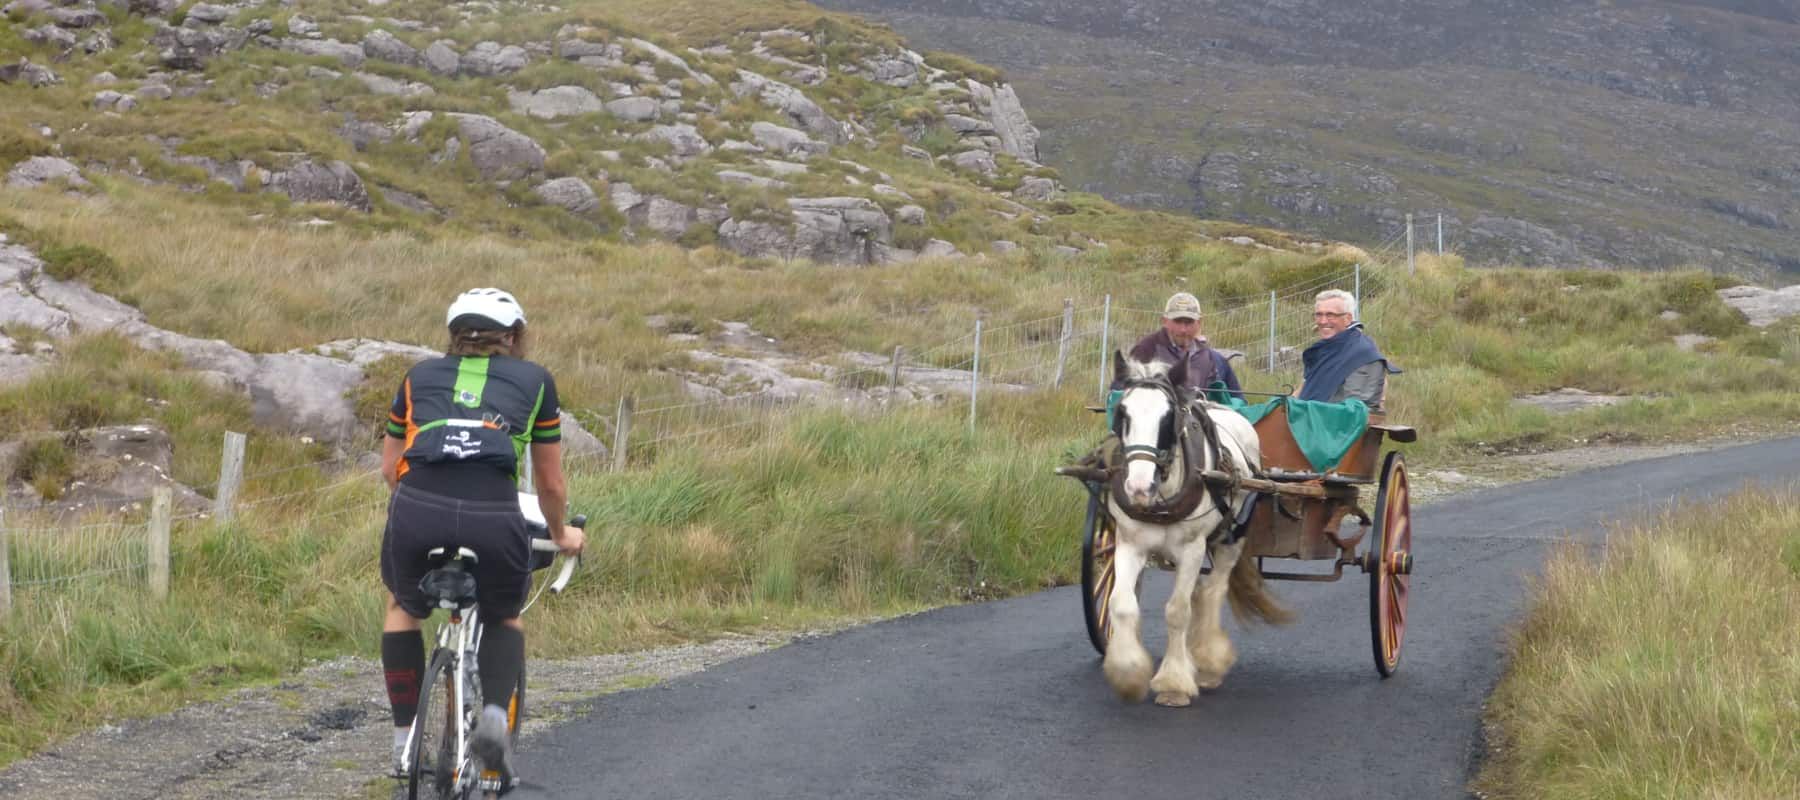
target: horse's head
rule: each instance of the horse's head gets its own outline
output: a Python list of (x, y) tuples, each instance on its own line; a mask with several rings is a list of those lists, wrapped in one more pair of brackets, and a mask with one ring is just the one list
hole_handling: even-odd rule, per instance
[(1170, 366), (1162, 362), (1141, 363), (1129, 359), (1116, 351), (1114, 388), (1122, 390), (1114, 415), (1114, 432), (1120, 437), (1126, 462), (1125, 499), (1136, 505), (1146, 504), (1158, 485), (1169, 476), (1169, 469), (1179, 454), (1179, 434), (1185, 423), (1190, 401), (1181, 385), (1185, 382), (1186, 364)]

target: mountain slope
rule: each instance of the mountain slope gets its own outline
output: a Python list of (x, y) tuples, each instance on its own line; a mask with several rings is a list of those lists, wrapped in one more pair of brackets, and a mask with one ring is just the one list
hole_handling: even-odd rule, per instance
[(1384, 0), (1368, 3), (1135, 0), (1019, 0), (981, 4), (904, 0), (833, 0), (825, 5), (876, 14), (923, 46), (955, 50), (1003, 67), (1043, 129), (1042, 155), (1075, 185), (1124, 201), (1368, 242), (1391, 237), (1406, 212), (1444, 213), (1451, 246), (1481, 262), (1664, 268), (1689, 264), (1722, 271), (1800, 276), (1800, 45), (1800, 5), (1792, 2), (1467, 3), (1456, 0)]

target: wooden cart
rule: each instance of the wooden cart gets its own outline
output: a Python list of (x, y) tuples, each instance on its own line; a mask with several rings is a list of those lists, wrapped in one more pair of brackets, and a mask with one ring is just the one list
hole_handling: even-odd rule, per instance
[[(1383, 440), (1405, 443), (1417, 440), (1411, 427), (1386, 424), (1382, 416), (1374, 414), (1362, 436), (1329, 473), (1315, 473), (1290, 432), (1285, 403), (1255, 424), (1262, 447), (1263, 471), (1257, 478), (1239, 482), (1242, 487), (1260, 493), (1247, 526), (1245, 557), (1255, 557), (1261, 574), (1267, 579), (1328, 582), (1340, 580), (1346, 567), (1356, 567), (1369, 576), (1371, 638), (1376, 669), (1385, 678), (1398, 669), (1404, 634), (1413, 563), (1408, 482), (1402, 454), (1391, 451), (1382, 456)], [(1103, 655), (1111, 628), (1107, 608), (1114, 581), (1113, 552), (1117, 530), (1107, 507), (1105, 482), (1084, 479), (1089, 496), (1082, 547), (1083, 608), (1089, 639)], [(1332, 562), (1331, 572), (1270, 571), (1266, 559), (1291, 559)], [(1361, 506), (1364, 486), (1375, 486), (1372, 514)], [(1212, 484), (1230, 485), (1230, 476), (1211, 471), (1203, 476)]]

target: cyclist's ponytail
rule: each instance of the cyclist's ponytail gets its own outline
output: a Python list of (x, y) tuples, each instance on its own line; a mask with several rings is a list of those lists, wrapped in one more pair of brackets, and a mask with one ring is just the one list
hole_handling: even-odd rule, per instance
[(525, 358), (527, 349), (527, 335), (525, 323), (521, 321), (516, 323), (509, 329), (482, 329), (463, 327), (453, 327), (449, 329), (450, 339), (446, 355), (457, 356), (481, 356), (506, 355), (516, 358)]

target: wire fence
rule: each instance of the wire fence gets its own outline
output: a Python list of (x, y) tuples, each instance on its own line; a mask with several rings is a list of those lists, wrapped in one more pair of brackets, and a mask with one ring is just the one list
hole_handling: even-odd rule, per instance
[[(648, 398), (619, 398), (602, 434), (602, 446), (565, 455), (565, 467), (574, 475), (652, 464), (669, 451), (705, 448), (709, 453), (757, 444), (800, 408), (842, 407), (873, 414), (921, 402), (968, 403), (970, 426), (977, 424), (976, 406), (984, 394), (1072, 387), (1102, 395), (1110, 377), (1112, 351), (1129, 350), (1139, 337), (1161, 327), (1161, 308), (1130, 308), (1106, 296), (1065, 301), (1064, 308), (998, 324), (972, 319), (970, 330), (918, 348), (900, 347), (886, 354), (850, 353), (825, 363), (785, 359), (719, 361), (723, 380), (712, 386), (689, 382), (682, 393)], [(70, 526), (35, 518), (16, 523), (0, 515), (0, 612), (14, 591), (30, 592), (101, 581), (150, 582), (155, 524), (147, 515), (152, 496), (110, 499), (110, 519)], [(1403, 231), (1370, 252), (1367, 261), (1256, 297), (1204, 300), (1203, 334), (1211, 347), (1227, 352), (1237, 373), (1296, 374), (1304, 348), (1315, 339), (1311, 315), (1315, 295), (1327, 289), (1342, 289), (1362, 299), (1388, 292), (1408, 267), (1407, 235)], [(379, 511), (386, 494), (358, 500), (345, 493), (381, 485), (367, 453), (350, 453), (307, 463), (271, 465), (196, 488), (203, 493), (228, 485), (234, 494), (225, 513), (260, 513), (291, 508), (314, 508), (308, 522)], [(167, 521), (182, 531), (215, 523), (219, 505), (191, 493)], [(1360, 303), (1364, 322), (1380, 305)]]

